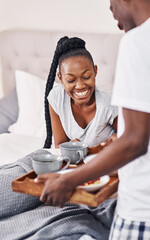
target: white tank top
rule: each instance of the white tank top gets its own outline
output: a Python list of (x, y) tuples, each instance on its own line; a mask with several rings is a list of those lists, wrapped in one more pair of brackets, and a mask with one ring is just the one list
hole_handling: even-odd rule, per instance
[(85, 129), (81, 128), (76, 121), (73, 115), (71, 105), (71, 98), (66, 92), (62, 84), (59, 84), (59, 85), (53, 88), (50, 92), (48, 96), (48, 99), (49, 103), (53, 109), (58, 115), (62, 124), (63, 127), (66, 134), (70, 140), (78, 139), (83, 142), (84, 142), (90, 147), (95, 146), (106, 140), (114, 133), (114, 129), (112, 127), (113, 122), (116, 117), (118, 112), (116, 107), (111, 106), (110, 103), (111, 97), (107, 94), (98, 90), (95, 91), (96, 103), (96, 112), (95, 116)]

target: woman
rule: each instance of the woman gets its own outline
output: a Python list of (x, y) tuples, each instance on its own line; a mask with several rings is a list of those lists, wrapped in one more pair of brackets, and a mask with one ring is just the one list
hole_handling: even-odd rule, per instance
[[(91, 55), (85, 47), (85, 42), (81, 39), (76, 37), (72, 38), (64, 37), (59, 40), (55, 52), (47, 82), (45, 98), (45, 114), (47, 129), (47, 137), (44, 148), (49, 148), (51, 145), (52, 131), (54, 137), (55, 147), (58, 148), (61, 143), (69, 141), (83, 141), (90, 147), (94, 147), (108, 140), (117, 130), (117, 108), (110, 106), (110, 96), (102, 91), (95, 89), (95, 79), (97, 72), (97, 67), (94, 63)], [(61, 83), (52, 89), (56, 74), (57, 67), (59, 67), (58, 77)]]

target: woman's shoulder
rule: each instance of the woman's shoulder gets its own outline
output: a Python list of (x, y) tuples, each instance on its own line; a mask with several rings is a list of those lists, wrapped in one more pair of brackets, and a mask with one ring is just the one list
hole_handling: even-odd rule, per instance
[(95, 90), (96, 99), (97, 101), (101, 101), (107, 103), (109, 103), (110, 105), (111, 99), (111, 93), (106, 92), (98, 89)]
[(60, 83), (55, 83), (51, 91), (49, 93), (48, 98), (49, 102), (51, 98), (61, 98), (64, 93), (64, 88), (62, 84)]
[(104, 114), (104, 113), (108, 114), (108, 116), (112, 115), (113, 116), (113, 120), (118, 114), (118, 108), (116, 106), (112, 106), (111, 103), (111, 95), (113, 94), (99, 90), (96, 90), (96, 104), (98, 112), (100, 112)]
[(61, 93), (64, 89), (63, 85), (60, 83), (54, 83), (52, 90), (51, 89), (50, 93)]
[(63, 86), (60, 82), (59, 84), (55, 84), (55, 85), (50, 92), (47, 98), (49, 103), (53, 109), (57, 114), (59, 114), (61, 107), (62, 109), (62, 104), (64, 103), (65, 91)]

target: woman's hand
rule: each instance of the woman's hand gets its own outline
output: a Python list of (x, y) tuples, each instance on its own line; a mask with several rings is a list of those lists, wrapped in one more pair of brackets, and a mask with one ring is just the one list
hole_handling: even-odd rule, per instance
[(102, 142), (101, 145), (102, 147), (106, 147), (116, 140), (117, 138), (117, 134), (112, 134), (110, 138), (105, 142)]
[(102, 142), (102, 143), (94, 147), (88, 147), (88, 155), (92, 154), (96, 154), (112, 143), (114, 141), (117, 139), (117, 135), (115, 134), (113, 134), (106, 142)]
[(40, 201), (44, 202), (48, 205), (57, 206), (63, 207), (66, 202), (68, 201), (72, 194), (75, 188), (71, 187), (71, 182), (69, 182), (69, 184), (64, 181), (65, 178), (63, 174), (53, 173), (46, 173), (48, 174), (44, 174), (38, 175), (38, 176), (34, 181), (37, 183), (42, 182), (44, 183), (44, 187), (42, 193), (40, 197)]
[(77, 139), (72, 140), (72, 142), (80, 142), (80, 140), (76, 138)]

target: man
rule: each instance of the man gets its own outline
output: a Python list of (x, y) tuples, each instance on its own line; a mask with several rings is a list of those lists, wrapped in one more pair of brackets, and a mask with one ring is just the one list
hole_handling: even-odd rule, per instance
[(112, 100), (112, 104), (119, 106), (118, 135), (118, 139), (105, 149), (90, 162), (69, 173), (63, 175), (55, 174), (47, 174), (39, 176), (37, 182), (42, 180), (46, 183), (40, 200), (52, 205), (58, 205), (62, 206), (68, 200), (76, 186), (90, 180), (109, 173), (115, 170), (119, 169), (119, 178), (120, 180), (118, 192), (118, 199), (115, 218), (111, 231), (110, 239), (141, 239), (150, 239), (150, 149), (150, 61), (150, 0), (110, 0), (111, 4), (110, 8), (113, 13), (115, 19), (118, 20), (118, 26), (127, 32), (121, 41), (117, 65), (115, 82)]

